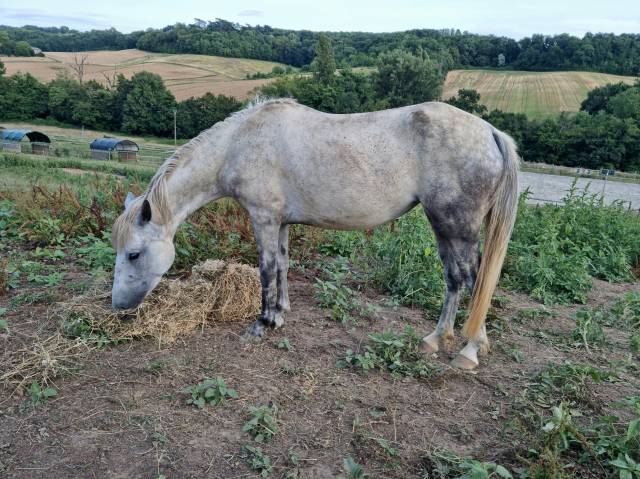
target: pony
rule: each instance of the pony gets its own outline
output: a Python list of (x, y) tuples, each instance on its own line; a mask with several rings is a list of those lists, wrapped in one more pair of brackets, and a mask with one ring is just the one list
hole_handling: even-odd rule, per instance
[[(258, 101), (208, 129), (177, 150), (157, 171), (144, 194), (139, 197), (128, 194), (124, 211), (113, 225), (112, 236), (116, 257), (112, 294), (112, 308), (125, 309), (137, 306), (170, 268), (175, 256), (173, 237), (180, 223), (201, 206), (224, 197), (234, 198), (249, 214), (257, 244), (262, 295), (261, 313), (246, 334), (258, 339), (264, 336), (266, 327), (280, 328), (290, 307), (287, 283), (289, 261), (288, 228), (293, 223), (332, 229), (369, 229), (390, 221), (421, 205), (437, 238), (439, 255), (443, 263), (446, 294), (436, 329), (422, 339), (421, 350), (432, 355), (454, 335), (454, 322), (463, 286), (472, 293), (469, 315), (462, 330), (468, 341), (451, 363), (458, 368), (473, 369), (479, 364), (478, 357), (488, 351), (485, 319), (503, 262), (516, 215), (518, 158), (514, 140), (482, 119), (444, 103), (433, 102), (368, 113), (346, 114), (326, 114), (286, 99)], [(480, 240), (484, 223), (484, 248), (480, 255)]]

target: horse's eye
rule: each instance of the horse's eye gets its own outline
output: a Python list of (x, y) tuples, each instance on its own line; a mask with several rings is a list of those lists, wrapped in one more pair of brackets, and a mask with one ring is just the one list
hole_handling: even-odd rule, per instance
[(134, 253), (129, 253), (128, 256), (129, 261), (133, 261), (137, 259), (139, 259), (138, 258), (140, 254), (141, 253), (138, 252)]

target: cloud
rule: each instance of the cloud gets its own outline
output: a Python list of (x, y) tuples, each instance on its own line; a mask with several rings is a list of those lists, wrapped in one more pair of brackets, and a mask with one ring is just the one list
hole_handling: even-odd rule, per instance
[(264, 16), (264, 12), (260, 10), (250, 9), (246, 10), (244, 10), (237, 13), (237, 16), (260, 17)]
[(64, 25), (82, 29), (93, 27), (107, 28), (111, 26), (109, 22), (104, 21), (104, 19), (99, 19), (91, 15), (63, 15), (47, 13), (40, 10), (24, 9), (7, 9), (3, 11), (3, 20), (18, 26), (29, 25), (38, 25), (59, 26)]

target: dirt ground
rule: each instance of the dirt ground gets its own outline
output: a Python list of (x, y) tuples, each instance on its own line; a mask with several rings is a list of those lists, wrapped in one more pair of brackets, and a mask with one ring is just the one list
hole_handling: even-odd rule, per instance
[[(611, 347), (605, 351), (570, 348), (565, 343), (575, 324), (571, 317), (579, 307), (551, 307), (552, 317), (529, 323), (511, 320), (522, 308), (540, 308), (528, 296), (500, 291), (508, 300), (505, 307), (495, 310), (499, 318), (490, 328), (493, 351), (475, 372), (462, 372), (448, 368), (448, 361), (461, 346), (460, 339), (433, 358), (443, 369), (432, 380), (396, 379), (384, 371), (365, 374), (335, 366), (349, 348), (357, 350), (369, 333), (412, 326), (420, 335), (431, 331), (436, 323), (417, 309), (384, 306), (381, 296), (368, 292), (367, 299), (380, 307), (377, 313), (355, 325), (344, 325), (328, 320), (328, 312), (317, 307), (314, 297), (313, 272), (290, 274), (292, 309), (283, 328), (272, 332), (259, 344), (245, 344), (240, 339), (248, 324), (214, 324), (168, 347), (159, 348), (154, 342), (136, 341), (97, 350), (79, 364), (75, 373), (55, 381), (58, 396), (35, 408), (26, 407), (28, 393), (0, 385), (0, 477), (25, 478), (160, 478), (235, 478), (260, 476), (247, 466), (242, 447), (253, 440), (241, 429), (249, 417), (248, 406), (276, 404), (279, 430), (273, 442), (261, 446), (274, 462), (273, 478), (279, 478), (292, 469), (287, 459), (290, 450), (300, 455), (300, 478), (335, 478), (342, 473), (342, 460), (350, 455), (374, 478), (423, 478), (425, 453), (444, 449), (492, 462), (511, 456), (520, 439), (506, 427), (513, 415), (514, 399), (548, 362), (560, 363), (567, 360), (605, 365), (628, 358), (627, 332), (605, 329)], [(55, 327), (47, 305), (31, 305), (5, 315), (11, 327), (10, 334), (0, 335), (0, 346), (4, 351), (29, 341), (35, 334), (44, 335)], [(185, 403), (186, 395), (179, 392), (182, 387), (220, 375), (239, 395), (239, 399), (201, 410)], [(638, 390), (638, 378), (622, 372), (620, 381), (594, 387), (592, 400), (603, 407)], [(588, 305), (607, 304), (624, 292), (640, 288), (637, 284), (611, 284), (596, 280)], [(399, 453), (389, 458), (373, 439), (385, 438)], [(520, 348), (525, 359), (518, 363), (503, 352), (506, 346)], [(293, 350), (277, 348), (284, 337), (288, 338)], [(8, 306), (14, 294), (0, 298), (0, 307)]]

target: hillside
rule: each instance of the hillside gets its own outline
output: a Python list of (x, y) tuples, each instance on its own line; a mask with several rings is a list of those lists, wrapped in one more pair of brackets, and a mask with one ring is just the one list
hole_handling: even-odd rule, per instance
[(69, 52), (45, 52), (45, 57), (0, 57), (9, 75), (18, 72), (28, 72), (43, 81), (51, 81), (61, 71), (66, 70), (72, 74), (70, 66), (74, 61), (74, 56), (88, 55), (85, 67), (85, 80), (94, 79), (104, 84), (116, 73), (121, 73), (128, 77), (137, 72), (145, 70), (160, 75), (168, 87), (179, 101), (192, 96), (201, 96), (207, 92), (228, 95), (244, 99), (250, 91), (269, 80), (245, 80), (247, 74), (270, 72), (278, 63), (259, 60), (220, 57), (207, 55), (151, 53), (134, 49), (116, 51), (101, 51), (73, 53)]
[(478, 70), (454, 70), (449, 73), (441, 96), (446, 99), (457, 94), (458, 89), (468, 88), (477, 90), (481, 95), (481, 103), (487, 106), (489, 110), (498, 109), (509, 112), (524, 113), (531, 118), (541, 118), (565, 111), (578, 111), (581, 103), (587, 96), (588, 91), (608, 83), (626, 82), (630, 84), (635, 81), (635, 77), (621, 76), (601, 73), (565, 71), (561, 72), (535, 72)]
[[(265, 79), (247, 80), (245, 76), (259, 72), (270, 72), (273, 67), (280, 64), (266, 61), (205, 55), (152, 53), (134, 49), (127, 50), (86, 52), (88, 57), (85, 69), (85, 79), (94, 79), (104, 84), (117, 72), (129, 77), (135, 73), (144, 70), (159, 74), (178, 100), (201, 96), (208, 92), (228, 95), (243, 100), (257, 87), (270, 81)], [(541, 118), (565, 111), (577, 111), (589, 90), (607, 83), (625, 82), (630, 84), (636, 81), (634, 77), (591, 72), (564, 71), (560, 72), (474, 70), (450, 70), (443, 89), (443, 100), (453, 96), (462, 88), (471, 88), (480, 92), (482, 101), (490, 110), (496, 108), (510, 112), (522, 112), (533, 118)], [(44, 57), (0, 57), (7, 69), (7, 73), (28, 72), (43, 81), (53, 80), (62, 69), (73, 73), (70, 67), (76, 54), (68, 52), (46, 52)], [(373, 68), (358, 68), (354, 70), (372, 72)], [(78, 58), (86, 53), (80, 52)]]

